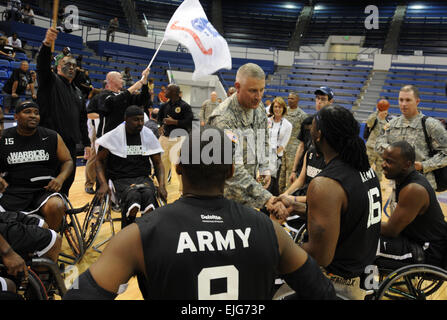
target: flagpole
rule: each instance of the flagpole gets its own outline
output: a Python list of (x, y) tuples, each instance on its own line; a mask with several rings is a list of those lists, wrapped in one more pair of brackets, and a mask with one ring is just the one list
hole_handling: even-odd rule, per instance
[(164, 38), (163, 38), (158, 47), (148, 66), (148, 68), (151, 66), (161, 47), (165, 40)]
[[(57, 27), (58, 14), (59, 6), (59, 0), (54, 0), (53, 5), (53, 12), (52, 23), (52, 27), (56, 29)], [(54, 40), (51, 45), (51, 52), (54, 52), (55, 42)]]
[(154, 54), (154, 55), (149, 63), (147, 68), (150, 68), (161, 47), (165, 40), (164, 38), (163, 38), (158, 47), (155, 53)]

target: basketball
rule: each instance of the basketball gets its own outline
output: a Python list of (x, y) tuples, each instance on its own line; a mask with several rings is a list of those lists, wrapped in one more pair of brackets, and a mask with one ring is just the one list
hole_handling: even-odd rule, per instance
[(388, 101), (386, 99), (382, 99), (378, 102), (377, 107), (377, 108), (380, 112), (388, 110), (390, 105)]

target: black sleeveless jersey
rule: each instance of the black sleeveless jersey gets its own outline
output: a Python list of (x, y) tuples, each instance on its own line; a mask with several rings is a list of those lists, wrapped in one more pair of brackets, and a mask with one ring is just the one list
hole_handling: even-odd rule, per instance
[(212, 198), (181, 198), (173, 203), (162, 207), (136, 221), (140, 229), (147, 277), (140, 286), (146, 299), (175, 299), (192, 300), (223, 299), (227, 300), (240, 299), (272, 299), (274, 292), (274, 281), (277, 274), (276, 268), (279, 261), (278, 243), (272, 222), (266, 215), (228, 199), (221, 197)]
[(58, 172), (57, 143), (58, 145), (57, 134), (55, 131), (42, 127), (38, 127), (34, 135), (30, 136), (22, 136), (17, 133), (16, 127), (12, 127), (4, 131), (0, 141), (0, 172), (6, 173), (4, 179), (8, 182), (9, 186), (6, 190), (6, 192), (25, 190), (39, 190), (48, 184), (48, 182), (57, 176)]
[(380, 226), (382, 211), (382, 202), (380, 184), (373, 169), (364, 172), (360, 172), (342, 161), (337, 157), (328, 164), (318, 176), (322, 176), (330, 178), (337, 181), (343, 188), (347, 196), (348, 204), (346, 211), (341, 213), (340, 227), (340, 231), (334, 257), (330, 265), (326, 268), (328, 272), (347, 278), (360, 276), (365, 270), (366, 266), (372, 264), (375, 258), (380, 234)]
[(311, 181), (314, 178), (319, 174), (326, 165), (324, 159), (323, 155), (318, 154), (315, 147), (311, 146), (307, 152), (306, 163), (306, 172), (305, 185), (308, 185)]
[(429, 195), (430, 205), (424, 213), (417, 216), (410, 224), (406, 226), (402, 232), (402, 235), (413, 241), (423, 247), (428, 247), (425, 251), (427, 259), (429, 259), (431, 263), (439, 265), (442, 260), (444, 254), (447, 254), (447, 224), (444, 219), (444, 215), (437, 199), (436, 194), (427, 179), (423, 175), (416, 171), (414, 171), (408, 175), (402, 183), (396, 185), (396, 200), (398, 201), (400, 191), (409, 184), (414, 183), (421, 185), (426, 189)]

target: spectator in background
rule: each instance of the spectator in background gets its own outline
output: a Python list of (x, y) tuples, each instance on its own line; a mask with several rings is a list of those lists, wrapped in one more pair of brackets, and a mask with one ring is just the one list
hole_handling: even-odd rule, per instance
[(57, 55), (54, 59), (55, 60), (54, 65), (54, 69), (57, 70), (57, 67), (60, 60), (61, 59), (67, 56), (71, 55), (71, 51), (70, 47), (64, 47), (61, 53)]
[(24, 8), (22, 9), (23, 21), (25, 23), (34, 25), (35, 24), (34, 19), (34, 14), (33, 10), (29, 4), (26, 4)]
[(19, 0), (12, 0), (7, 2), (7, 6), (6, 11), (8, 12), (9, 16), (10, 17), (8, 17), (10, 21), (16, 21), (21, 22), (23, 17), (22, 18), (21, 7), (21, 1)]
[(9, 113), (11, 108), (15, 109), (20, 100), (19, 95), (25, 94), (28, 86), (29, 86), (33, 99), (37, 99), (34, 89), (34, 85), (32, 81), (31, 75), (28, 70), (29, 70), (29, 66), (28, 62), (24, 60), (20, 63), (20, 68), (14, 69), (12, 75), (7, 81), (3, 89), (3, 93), (7, 94), (4, 100), (4, 113)]
[(77, 59), (76, 57), (77, 68), (78, 68), (82, 69), (82, 65), (83, 55), (78, 55)]
[(8, 44), (8, 40), (5, 36), (1, 36), (3, 37), (0, 37), (0, 59), (5, 59), (10, 61), (14, 61), (15, 59), (15, 53), (14, 48), (10, 45)]
[(217, 106), (219, 105), (217, 101), (217, 94), (214, 90), (210, 95), (210, 99), (208, 99), (203, 102), (201, 110), (199, 114), (200, 125), (203, 126), (207, 123), (208, 118)]
[(159, 128), (157, 118), (158, 120), (158, 114), (159, 110), (158, 108), (154, 108), (149, 114), (149, 120), (144, 124), (147, 128), (151, 129), (154, 134), (157, 138), (157, 140), (160, 136), (159, 132)]
[(155, 88), (154, 78), (150, 78), (148, 81), (148, 89), (151, 96), (151, 101), (153, 105), (154, 95), (154, 86)]
[(142, 106), (144, 110), (150, 101), (149, 91), (147, 87), (148, 76), (151, 69), (147, 68), (141, 73), (141, 79), (135, 82), (132, 86), (127, 89), (123, 90), (123, 81), (121, 73), (114, 71), (108, 73), (106, 77), (107, 82), (106, 89), (100, 95), (98, 106), (98, 112), (101, 118), (97, 134), (97, 138), (114, 129), (123, 122), (125, 109), (132, 105)]
[(234, 87), (230, 87), (227, 92), (227, 96), (229, 97), (236, 92), (236, 88)]
[(84, 99), (87, 100), (89, 95), (93, 88), (93, 86), (90, 78), (89, 77), (89, 71), (78, 67), (76, 69), (76, 75), (73, 81), (76, 86), (81, 90)]
[(417, 109), (421, 100), (419, 90), (415, 87), (411, 85), (405, 85), (400, 89), (398, 102), (402, 115), (391, 120), (388, 124), (385, 119), (378, 119), (381, 126), (383, 126), (383, 130), (377, 138), (375, 148), (378, 153), (382, 155), (383, 151), (392, 143), (404, 140), (408, 142), (414, 146), (416, 151), (416, 160), (414, 164), (415, 169), (423, 174), (429, 181), (433, 189), (437, 189), (436, 179), (433, 171), (447, 166), (447, 133), (443, 125), (437, 119), (430, 117), (426, 118), (426, 128), (427, 134), (432, 143), (433, 147), (436, 151), (436, 154), (432, 155), (426, 142), (422, 122), (424, 115)]
[(168, 99), (166, 96), (166, 88), (163, 84), (161, 87), (161, 90), (158, 95), (159, 102), (160, 104), (165, 103), (169, 100)]
[(119, 26), (119, 22), (117, 17), (114, 18), (110, 20), (106, 35), (106, 41), (108, 42), (111, 36), (111, 41), (114, 42), (115, 32), (118, 28)]
[[(380, 111), (376, 108), (374, 112), (370, 114), (366, 122), (365, 129), (369, 131), (369, 135), (366, 141), (367, 153), (369, 161), (371, 167), (373, 167), (380, 182), (382, 180), (383, 172), (382, 166), (383, 160), (381, 155), (375, 149), (376, 142), (378, 137), (382, 131), (384, 126), (388, 123), (388, 110)], [(383, 119), (385, 121), (379, 121)]]
[[(31, 81), (28, 85), (26, 91), (26, 95), (33, 96), (33, 94), (38, 86), (37, 79), (37, 75), (35, 71), (34, 70), (30, 70), (29, 72), (31, 80)], [(35, 99), (37, 99), (37, 95), (36, 98), (32, 98)]]
[[(44, 40), (37, 57), (37, 72), (39, 85), (38, 92), (38, 103), (40, 108), (41, 120), (42, 126), (53, 130), (59, 133), (66, 145), (75, 164), (77, 155), (76, 144), (82, 143), (84, 147), (84, 158), (88, 159), (90, 155), (90, 141), (87, 128), (87, 114), (83, 97), (81, 91), (74, 85), (73, 80), (75, 76), (76, 60), (72, 57), (67, 55), (60, 59), (57, 66), (56, 73), (51, 71), (51, 44), (57, 40), (58, 31), (54, 28), (48, 29)], [(65, 181), (61, 191), (68, 196), (70, 188), (74, 180), (76, 172), (76, 164), (71, 174)]]
[(285, 117), (288, 111), (286, 103), (281, 97), (276, 97), (271, 104), (269, 112), (268, 124), (270, 139), (270, 168), (272, 175), (272, 179), (269, 187), (267, 190), (271, 192), (274, 196), (278, 196), (280, 192), (279, 185), (279, 175), (281, 171), (281, 167), (284, 166), (283, 157), (291, 135), (293, 127), (292, 123)]
[[(170, 154), (172, 148), (177, 148), (181, 142), (181, 134), (175, 129), (183, 129), (185, 133), (186, 131), (190, 132), (192, 128), (192, 123), (194, 115), (189, 104), (182, 100), (180, 88), (177, 84), (170, 84), (166, 92), (166, 97), (170, 100), (160, 106), (158, 118), (158, 123), (161, 127), (160, 131), (161, 135), (159, 139), (161, 145), (164, 151), (161, 158), (165, 172), (164, 179), (165, 179), (164, 183), (167, 184), (168, 174), (173, 162)], [(179, 190), (182, 190), (183, 187), (179, 178)]]
[(22, 47), (22, 42), (18, 37), (17, 33), (13, 33), (13, 35), (9, 37), (8, 38), (8, 44), (13, 47), (14, 51), (16, 52), (20, 52), (25, 53), (25, 49), (24, 51)]
[(129, 67), (125, 67), (124, 71), (121, 72), (121, 75), (124, 82), (124, 86), (126, 87), (130, 87), (133, 83), (132, 76), (130, 72), (130, 68)]

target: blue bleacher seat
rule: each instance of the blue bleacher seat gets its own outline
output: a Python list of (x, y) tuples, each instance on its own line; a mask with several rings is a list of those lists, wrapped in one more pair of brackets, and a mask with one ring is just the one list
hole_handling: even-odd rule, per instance
[(28, 62), (29, 58), (25, 55), (27, 54), (20, 52), (16, 52), (15, 59), (18, 60), (27, 60)]
[(0, 60), (0, 70), (7, 71), (9, 71), (10, 67), (10, 62), (7, 60)]
[(20, 68), (21, 62), (19, 61), (13, 61), (10, 63), (11, 67), (12, 70)]
[(8, 72), (2, 70), (1, 72), (0, 70), (0, 80), (5, 80), (9, 79), (9, 75)]

